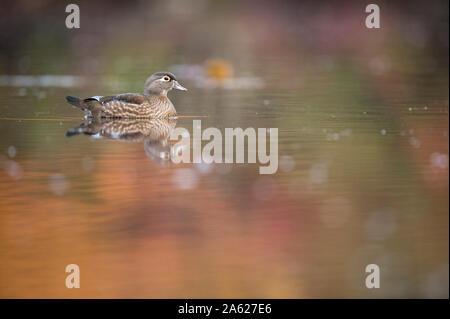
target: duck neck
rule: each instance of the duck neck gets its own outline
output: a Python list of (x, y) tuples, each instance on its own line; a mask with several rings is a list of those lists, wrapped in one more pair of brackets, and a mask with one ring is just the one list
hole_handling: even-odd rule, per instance
[(169, 91), (165, 90), (159, 90), (145, 89), (144, 92), (144, 94), (160, 96), (167, 97), (167, 92)]

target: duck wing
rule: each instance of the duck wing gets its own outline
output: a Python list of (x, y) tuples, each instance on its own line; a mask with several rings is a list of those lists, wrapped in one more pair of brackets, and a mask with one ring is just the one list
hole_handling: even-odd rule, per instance
[(120, 118), (133, 118), (144, 117), (149, 104), (147, 96), (141, 94), (131, 93), (128, 93), (111, 96), (95, 96), (84, 100), (85, 103), (88, 104), (94, 103), (100, 106), (101, 114), (102, 117)]

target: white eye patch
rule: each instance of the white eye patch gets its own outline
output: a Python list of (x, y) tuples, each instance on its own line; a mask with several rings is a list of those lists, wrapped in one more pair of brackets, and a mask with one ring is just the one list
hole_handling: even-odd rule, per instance
[(164, 82), (168, 82), (172, 79), (169, 78), (171, 77), (165, 76), (160, 79), (158, 80)]

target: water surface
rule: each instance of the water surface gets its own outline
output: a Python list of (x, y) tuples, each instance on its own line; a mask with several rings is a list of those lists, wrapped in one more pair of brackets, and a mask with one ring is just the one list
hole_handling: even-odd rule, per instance
[[(246, 21), (261, 21), (260, 11), (246, 16), (232, 10), (241, 21), (235, 28), (248, 32), (231, 38), (218, 21), (208, 23), (225, 34), (226, 50), (214, 38), (197, 39), (197, 48), (169, 37), (162, 51), (144, 51), (142, 42), (129, 51), (111, 45), (110, 50), (97, 52), (39, 51), (49, 44), (38, 37), (37, 44), (17, 51), (32, 62), (21, 74), (39, 77), (11, 80), (6, 73), (0, 85), (0, 280), (0, 297), (12, 298), (180, 298), (231, 297), (235, 298), (374, 297), (448, 297), (448, 142), (448, 63), (426, 45), (417, 45), (414, 38), (401, 47), (384, 38), (372, 37), (372, 51), (366, 50), (367, 37), (352, 33), (354, 43), (333, 42), (328, 31), (312, 27), (318, 39), (313, 46), (305, 32), (317, 18), (290, 23), (292, 29), (244, 28)], [(168, 93), (181, 116), (175, 123), (192, 133), (193, 120), (201, 120), (202, 128), (278, 128), (279, 169), (274, 175), (259, 175), (259, 164), (176, 164), (158, 159), (161, 149), (140, 139), (126, 141), (82, 135), (66, 138), (66, 132), (83, 122), (82, 114), (65, 102), (65, 95), (86, 96), (140, 91), (147, 75), (165, 69), (179, 70), (179, 80), (189, 91)], [(227, 87), (209, 87), (179, 67), (184, 61), (167, 52), (183, 52), (197, 69), (207, 57), (228, 56), (235, 69), (230, 81), (248, 78)], [(367, 264), (378, 264), (382, 272), (382, 288), (369, 290), (364, 286)], [(64, 268), (73, 262), (81, 268), (81, 289), (66, 289)], [(69, 55), (77, 66), (87, 65), (79, 73), (57, 63)], [(72, 46), (93, 35), (81, 28), (79, 35), (72, 35)], [(159, 37), (135, 25), (134, 37)], [(269, 25), (280, 26), (287, 12), (277, 12)], [(201, 47), (216, 44), (216, 51), (198, 52)], [(39, 76), (56, 74), (68, 76), (65, 80)], [(199, 25), (192, 24), (189, 29), (194, 36)], [(271, 37), (273, 31), (286, 37)], [(297, 36), (298, 43), (286, 40)]]

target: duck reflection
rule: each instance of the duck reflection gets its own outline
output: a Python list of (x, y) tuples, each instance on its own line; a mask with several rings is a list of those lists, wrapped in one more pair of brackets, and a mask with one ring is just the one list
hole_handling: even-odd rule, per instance
[(88, 118), (77, 127), (72, 128), (67, 131), (66, 136), (70, 137), (78, 135), (89, 135), (96, 138), (106, 138), (131, 142), (142, 142), (147, 156), (156, 162), (163, 164), (169, 162), (174, 155), (183, 151), (169, 141), (170, 136), (176, 125), (176, 119), (112, 119)]

